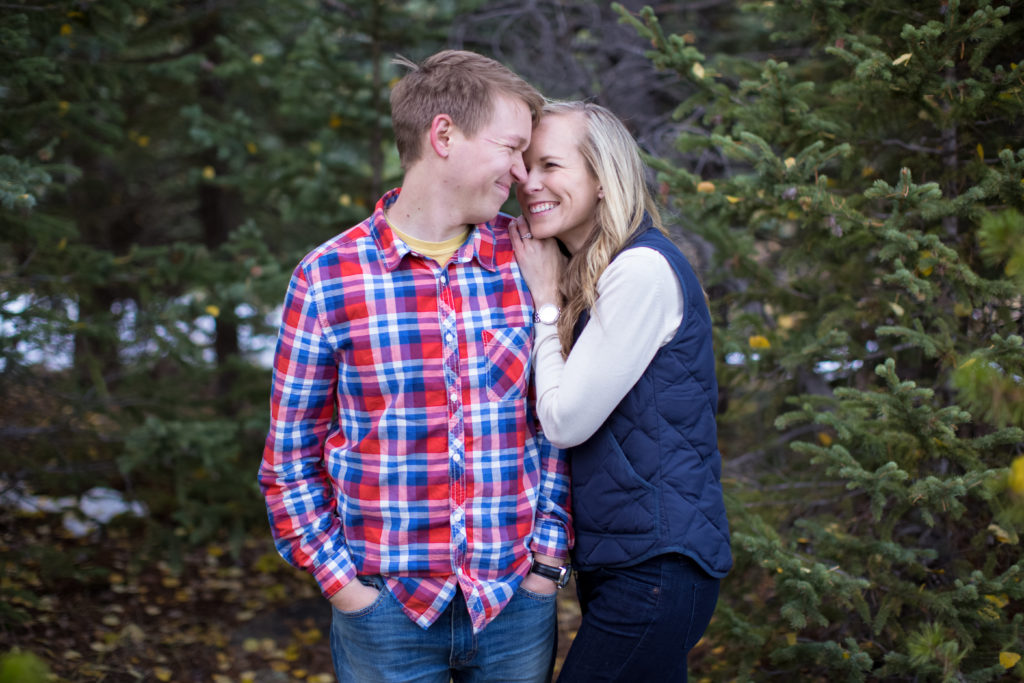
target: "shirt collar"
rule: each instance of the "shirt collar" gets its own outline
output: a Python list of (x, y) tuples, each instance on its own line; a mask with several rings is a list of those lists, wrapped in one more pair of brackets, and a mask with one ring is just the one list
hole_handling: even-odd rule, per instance
[[(385, 211), (396, 201), (402, 188), (395, 188), (380, 198), (370, 219), (370, 229), (382, 256), (386, 269), (391, 271), (397, 268), (403, 259), (411, 250), (403, 241), (396, 236), (385, 217)], [(458, 263), (465, 263), (474, 259), (484, 268), (492, 272), (496, 270), (496, 251), (495, 220), (477, 224), (468, 241), (456, 252), (455, 259)]]

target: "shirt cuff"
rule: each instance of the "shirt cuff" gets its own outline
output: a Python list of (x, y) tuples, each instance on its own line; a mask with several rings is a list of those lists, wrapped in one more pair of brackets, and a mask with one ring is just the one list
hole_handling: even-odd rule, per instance
[(312, 575), (318, 584), (324, 597), (329, 598), (350, 582), (356, 578), (357, 572), (355, 566), (345, 553), (318, 566), (312, 571)]
[(530, 548), (533, 553), (547, 555), (563, 559), (568, 559), (571, 546), (569, 531), (564, 524), (554, 519), (538, 519), (535, 525)]

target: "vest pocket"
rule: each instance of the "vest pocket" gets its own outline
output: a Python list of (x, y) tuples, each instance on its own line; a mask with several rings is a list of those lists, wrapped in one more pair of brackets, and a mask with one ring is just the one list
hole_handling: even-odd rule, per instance
[(587, 442), (586, 446), (573, 450), (571, 458), (573, 494), (574, 523), (579, 533), (644, 536), (658, 534), (658, 489), (637, 474), (619, 445), (607, 429), (599, 430), (601, 437)]
[(518, 400), (525, 397), (531, 349), (531, 340), (528, 328), (522, 327), (483, 329), (481, 334), (487, 360), (486, 374), (487, 399), (494, 401)]

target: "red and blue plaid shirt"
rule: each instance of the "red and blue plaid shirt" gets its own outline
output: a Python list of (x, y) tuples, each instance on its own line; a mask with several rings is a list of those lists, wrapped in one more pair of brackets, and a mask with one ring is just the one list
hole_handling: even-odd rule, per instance
[(310, 571), (328, 598), (358, 575), (381, 575), (410, 618), (424, 628), (433, 623), (461, 587), (477, 631), (502, 611), (529, 570), (532, 552), (565, 558), (571, 543), (568, 474), (563, 454), (537, 432), (529, 389), (533, 317), (532, 301), (515, 262), (504, 216), (478, 226), (445, 266), (418, 255), (394, 235), (383, 214), (399, 193), (395, 189), (381, 199), (371, 217), (310, 252), (294, 271), (286, 297), (275, 358), (270, 425), (259, 477), (278, 551), (292, 564)]

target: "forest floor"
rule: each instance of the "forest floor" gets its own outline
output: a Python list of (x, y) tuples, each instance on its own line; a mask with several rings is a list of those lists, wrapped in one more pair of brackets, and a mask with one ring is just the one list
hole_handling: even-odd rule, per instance
[[(191, 550), (174, 569), (165, 562), (143, 562), (136, 533), (110, 526), (82, 539), (67, 532), (57, 514), (24, 514), (0, 508), (0, 656), (15, 649), (42, 659), (50, 673), (40, 680), (84, 682), (159, 681), (218, 683), (331, 683), (334, 679), (329, 649), (330, 611), (311, 578), (280, 560), (268, 536), (248, 539), (237, 555), (216, 544)], [(579, 624), (579, 611), (572, 584), (559, 595), (559, 666)], [(6, 680), (0, 664), (0, 683), (34, 683), (23, 676)]]

